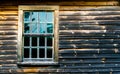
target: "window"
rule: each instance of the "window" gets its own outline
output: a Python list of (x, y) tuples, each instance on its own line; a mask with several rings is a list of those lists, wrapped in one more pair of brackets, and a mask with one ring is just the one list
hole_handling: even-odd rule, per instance
[(19, 62), (26, 63), (53, 63), (57, 62), (58, 58), (58, 51), (57, 53), (58, 47), (58, 6), (19, 6), (19, 18), (18, 35), (18, 58)]

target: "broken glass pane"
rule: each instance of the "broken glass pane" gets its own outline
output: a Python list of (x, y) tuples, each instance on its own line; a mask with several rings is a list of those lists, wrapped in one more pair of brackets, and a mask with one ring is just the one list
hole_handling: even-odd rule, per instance
[(39, 33), (46, 33), (46, 24), (42, 23), (39, 25)]
[(30, 33), (30, 24), (28, 23), (24, 23), (24, 33)]
[(32, 46), (37, 46), (37, 37), (32, 37)]
[(35, 24), (31, 24), (31, 27), (32, 33), (37, 33), (37, 23), (33, 23)]
[(32, 22), (37, 22), (38, 20), (38, 12), (31, 12), (32, 14), (31, 18), (32, 16)]
[(47, 33), (53, 33), (53, 24), (51, 23), (47, 23)]
[(24, 22), (29, 21), (30, 21), (30, 12), (24, 12)]

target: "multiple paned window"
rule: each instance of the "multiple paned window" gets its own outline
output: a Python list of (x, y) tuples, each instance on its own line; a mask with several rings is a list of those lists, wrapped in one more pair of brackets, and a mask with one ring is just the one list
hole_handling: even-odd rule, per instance
[[(19, 47), (19, 56), (20, 56), (22, 57), (18, 60), (22, 60), (24, 62), (47, 62), (45, 61), (50, 62), (55, 62), (55, 60), (57, 55), (57, 51), (56, 51), (58, 48), (58, 41), (57, 37), (58, 37), (57, 31), (58, 31), (57, 19), (57, 15), (56, 11), (58, 7), (55, 8), (54, 6), (49, 7), (47, 6), (43, 6), (43, 9), (42, 6), (38, 6), (36, 7), (38, 8), (34, 8), (37, 6), (32, 6), (33, 7), (28, 6), (21, 6), (19, 9), (19, 14), (20, 14), (19, 16), (21, 17), (19, 21), (19, 26), (20, 24), (21, 29), (19, 29), (19, 32), (23, 32), (18, 35), (20, 39), (18, 40), (22, 39), (22, 40), (19, 44), (19, 46), (22, 45), (22, 47)], [(30, 9), (28, 8), (30, 7)], [(21, 26), (22, 24), (22, 28)]]

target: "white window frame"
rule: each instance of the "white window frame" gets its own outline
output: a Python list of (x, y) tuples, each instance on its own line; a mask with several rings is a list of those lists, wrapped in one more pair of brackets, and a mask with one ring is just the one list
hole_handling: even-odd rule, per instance
[[(35, 6), (29, 5), (23, 5), (19, 6), (19, 12), (18, 27), (18, 63), (25, 64), (38, 64), (36, 63), (41, 64), (49, 64), (58, 63), (58, 45), (59, 41), (58, 43), (59, 39), (59, 35), (58, 37), (59, 31), (58, 32), (59, 27), (58, 24), (59, 10), (59, 6), (46, 6), (48, 5), (45, 6), (41, 5), (43, 6), (39, 5), (33, 5)], [(52, 11), (50, 10), (54, 11), (54, 25), (53, 30), (54, 28), (53, 32), (54, 30), (54, 43), (53, 41), (54, 45), (53, 44), (54, 48), (54, 60), (50, 62), (46, 61), (32, 62), (31, 61), (25, 62), (23, 60), (23, 50), (22, 46), (24, 46), (23, 43), (23, 37), (24, 31), (23, 33), (24, 25), (23, 20), (24, 22), (23, 17), (23, 12), (26, 11), (38, 11), (41, 10)]]

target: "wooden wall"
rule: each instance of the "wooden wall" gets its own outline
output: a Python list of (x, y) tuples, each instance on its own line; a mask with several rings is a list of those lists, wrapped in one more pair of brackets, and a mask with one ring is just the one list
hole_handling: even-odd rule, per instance
[[(114, 0), (109, 1), (105, 0), (106, 1), (99, 1), (97, 2), (93, 0), (89, 1), (85, 2), (86, 1), (76, 2), (77, 1), (71, 2), (67, 1), (63, 2), (37, 2), (32, 3), (32, 1), (28, 2), (18, 1), (14, 2), (14, 1), (9, 3), (4, 1), (1, 1), (0, 12), (0, 73), (24, 73), (22, 72), (29, 73), (37, 73), (41, 74), (45, 73), (56, 74), (60, 73), (63, 74), (111, 74), (119, 74), (120, 72), (120, 43), (120, 14), (119, 16), (120, 12), (119, 2), (117, 1), (112, 1)], [(60, 5), (59, 20), (59, 66), (47, 66), (27, 67), (21, 67), (17, 65), (17, 37), (18, 33), (17, 31), (19, 27), (18, 26), (18, 5), (22, 5), (20, 4), (25, 5), (54, 5)]]

